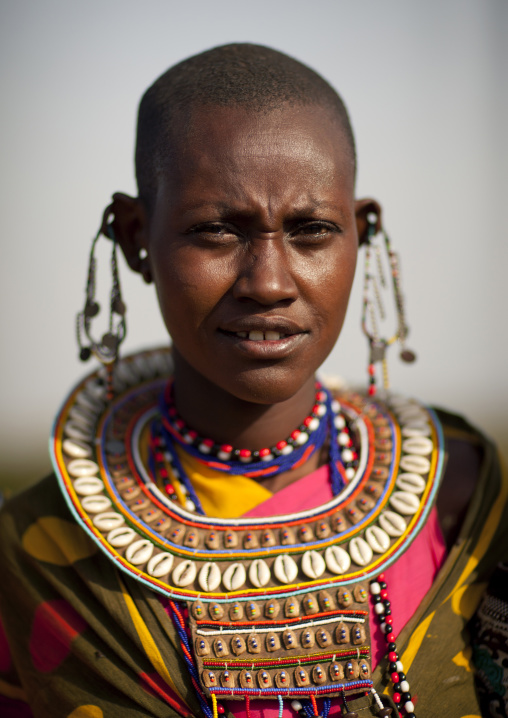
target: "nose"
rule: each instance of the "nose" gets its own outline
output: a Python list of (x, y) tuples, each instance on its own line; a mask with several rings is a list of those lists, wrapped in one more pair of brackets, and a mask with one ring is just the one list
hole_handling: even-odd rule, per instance
[(280, 303), (291, 303), (298, 297), (298, 289), (291, 268), (289, 249), (285, 246), (284, 237), (264, 237), (251, 241), (242, 257), (237, 280), (233, 287), (233, 296), (240, 301), (253, 301), (264, 306), (270, 306)]

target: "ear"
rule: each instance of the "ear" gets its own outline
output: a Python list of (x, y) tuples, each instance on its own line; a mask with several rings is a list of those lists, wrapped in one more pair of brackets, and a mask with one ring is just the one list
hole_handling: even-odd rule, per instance
[(357, 228), (359, 240), (359, 245), (366, 243), (368, 236), (369, 215), (374, 214), (377, 218), (375, 222), (376, 232), (380, 231), (382, 227), (382, 209), (380, 204), (375, 200), (371, 198), (363, 198), (355, 201), (355, 209)]
[[(122, 193), (114, 193), (113, 202), (106, 208), (103, 218), (102, 232), (108, 237), (107, 226), (109, 222), (112, 226), (115, 238), (122, 251), (129, 266), (132, 270), (142, 275), (145, 282), (150, 283), (152, 279), (149, 260), (147, 254), (148, 243), (147, 238), (147, 216), (145, 207), (139, 198), (134, 198)], [(112, 221), (109, 220), (110, 215), (114, 215)]]

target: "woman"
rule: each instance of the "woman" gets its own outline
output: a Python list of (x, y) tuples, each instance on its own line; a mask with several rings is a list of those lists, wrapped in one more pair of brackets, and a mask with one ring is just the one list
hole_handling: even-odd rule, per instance
[[(350, 391), (332, 395), (314, 376), (336, 341), (344, 319), (360, 243), (371, 249), (381, 225), (381, 207), (372, 199), (354, 199), (355, 145), (347, 114), (340, 98), (318, 75), (288, 57), (258, 46), (234, 45), (210, 50), (171, 69), (146, 92), (140, 107), (136, 158), (139, 198), (115, 194), (101, 230), (113, 240), (110, 330), (97, 342), (90, 337), (96, 313), (94, 240), (84, 309), (77, 320), (82, 359), (93, 353), (106, 365), (72, 392), (55, 423), (52, 451), (56, 474), (8, 505), (1, 518), (4, 589), (1, 607), (5, 631), (2, 689), (10, 715), (60, 716), (285, 715), (414, 715), (466, 716), (480, 712), (463, 631), (498, 560), (502, 557), (505, 494), (490, 444), (466, 423), (401, 398), (376, 400), (374, 376), (389, 344), (370, 324), (374, 270), (367, 271), (364, 321), (370, 341), (372, 382), (368, 397)], [(116, 266), (117, 242), (131, 268), (155, 285), (173, 351), (149, 351), (117, 362), (117, 351), (125, 332), (125, 313)], [(387, 241), (398, 314), (396, 337), (403, 344), (406, 334), (396, 260)]]

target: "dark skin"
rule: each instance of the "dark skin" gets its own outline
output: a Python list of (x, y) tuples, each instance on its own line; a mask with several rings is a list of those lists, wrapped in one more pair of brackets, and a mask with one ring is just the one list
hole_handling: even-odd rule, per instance
[[(176, 131), (166, 167), (159, 174), (157, 192), (150, 213), (139, 199), (115, 193), (112, 206), (115, 235), (131, 268), (156, 286), (161, 311), (173, 343), (175, 366), (175, 402), (185, 421), (205, 437), (253, 450), (274, 444), (300, 424), (313, 404), (315, 373), (334, 346), (343, 324), (355, 270), (358, 246), (366, 239), (368, 213), (375, 213), (381, 226), (381, 207), (372, 199), (355, 200), (353, 155), (337, 119), (316, 107), (285, 107), (261, 115), (240, 107), (196, 108), (184, 130)], [(275, 492), (315, 469), (328, 458), (323, 452), (298, 469), (263, 481), (267, 489)], [(454, 490), (445, 490), (440, 511), (454, 532)], [(445, 483), (457, 485), (453, 475)]]

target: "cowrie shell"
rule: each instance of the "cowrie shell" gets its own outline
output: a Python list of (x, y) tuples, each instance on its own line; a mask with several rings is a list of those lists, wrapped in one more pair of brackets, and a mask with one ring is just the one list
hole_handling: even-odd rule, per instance
[(301, 562), (301, 567), (304, 574), (311, 579), (317, 579), (323, 574), (326, 568), (325, 560), (323, 558), (316, 550), (312, 550), (304, 553)]
[(101, 407), (101, 402), (92, 397), (88, 394), (83, 391), (77, 394), (75, 400), (77, 404), (89, 410), (95, 416), (99, 411)]
[(204, 591), (209, 592), (213, 591), (220, 585), (221, 579), (221, 573), (219, 568), (216, 563), (208, 562), (204, 564), (199, 573), (199, 584)]
[(409, 454), (417, 454), (415, 455), (425, 456), (431, 453), (434, 447), (432, 441), (426, 437), (411, 437), (403, 441), (402, 446), (403, 451)]
[(115, 374), (120, 380), (129, 385), (136, 383), (138, 379), (135, 372), (128, 362), (124, 361), (119, 361), (115, 369)]
[(62, 445), (62, 449), (65, 454), (71, 457), (76, 458), (89, 458), (92, 454), (92, 450), (89, 444), (82, 441), (69, 439), (64, 439)]
[(79, 495), (84, 496), (90, 496), (98, 493), (104, 489), (103, 482), (99, 478), (90, 476), (81, 477), (76, 480), (73, 485), (74, 489)]
[(283, 554), (276, 557), (273, 567), (274, 574), (280, 583), (287, 584), (292, 583), (298, 574), (298, 567), (292, 556)]
[(98, 513), (106, 511), (110, 508), (111, 504), (111, 500), (107, 496), (101, 495), (86, 496), (82, 501), (82, 506), (87, 512), (99, 514)]
[(349, 551), (352, 561), (360, 566), (366, 566), (371, 560), (373, 555), (373, 551), (367, 542), (362, 537), (356, 537), (351, 540), (349, 544)]
[(189, 560), (185, 560), (178, 564), (173, 571), (172, 578), (176, 586), (183, 587), (190, 585), (195, 580), (197, 571), (195, 563)]
[(70, 438), (75, 440), (87, 442), (91, 439), (91, 431), (83, 428), (79, 426), (72, 421), (68, 421), (65, 425), (64, 430), (65, 434)]
[(94, 419), (89, 412), (78, 406), (75, 406), (70, 409), (69, 414), (69, 419), (76, 425), (82, 428), (86, 431), (91, 432), (93, 425)]
[(335, 574), (343, 574), (349, 569), (351, 562), (351, 558), (346, 550), (339, 546), (329, 546), (325, 552), (325, 560), (329, 571)]
[(74, 477), (78, 477), (93, 476), (99, 472), (99, 468), (96, 462), (92, 461), (93, 460), (82, 458), (84, 459), (78, 458), (80, 459), (74, 459), (70, 461), (67, 467), (67, 470), (70, 475)]
[(156, 373), (161, 375), (165, 375), (171, 372), (173, 367), (173, 363), (171, 358), (168, 353), (154, 352), (150, 357), (150, 361)]
[(387, 510), (380, 515), (379, 519), (379, 523), (382, 529), (391, 537), (397, 537), (402, 535), (406, 529), (406, 523), (400, 515), (392, 511)]
[(402, 428), (401, 433), (403, 437), (410, 437), (429, 436), (431, 433), (431, 428), (429, 424), (425, 423), (414, 422), (410, 422)]
[(99, 530), (106, 531), (110, 531), (119, 527), (123, 526), (124, 522), (124, 517), (120, 514), (112, 511), (99, 514), (93, 518), (93, 523)]
[(402, 491), (394, 491), (390, 498), (390, 503), (400, 514), (409, 515), (415, 514), (420, 505), (420, 501), (414, 493)]
[(121, 526), (110, 531), (107, 536), (107, 540), (112, 546), (120, 548), (129, 545), (134, 539), (137, 535), (135, 531), (130, 528), (125, 526)]
[(160, 578), (168, 573), (172, 567), (174, 559), (172, 555), (168, 553), (162, 552), (151, 557), (147, 565), (147, 570), (148, 574), (156, 578)]
[(136, 371), (140, 374), (141, 378), (151, 378), (153, 371), (151, 366), (146, 356), (141, 354), (135, 357), (132, 362), (135, 366)]
[(373, 551), (380, 554), (385, 552), (390, 547), (390, 537), (383, 529), (377, 526), (372, 526), (367, 528), (365, 534), (366, 540)]
[(396, 412), (399, 418), (399, 422), (404, 425), (409, 422), (418, 421), (427, 421), (428, 418), (424, 410), (423, 411), (419, 406), (414, 405), (400, 410)]
[(397, 477), (396, 484), (402, 491), (404, 491), (416, 494), (421, 494), (425, 488), (425, 481), (419, 474), (411, 473), (402, 473)]
[(91, 396), (92, 400), (97, 400), (102, 403), (102, 401), (105, 395), (105, 388), (104, 383), (99, 382), (97, 378), (93, 378), (86, 382), (84, 389), (87, 396)]
[(141, 565), (145, 563), (149, 560), (153, 553), (154, 547), (152, 543), (145, 539), (141, 539), (128, 546), (125, 553), (126, 558), (132, 565)]
[(245, 584), (246, 578), (246, 574), (245, 567), (240, 563), (234, 563), (227, 568), (224, 573), (222, 579), (225, 588), (229, 591), (234, 591), (239, 589)]
[(395, 410), (400, 410), (405, 407), (412, 406), (411, 400), (404, 396), (394, 394), (389, 396), (388, 401), (389, 405)]
[(409, 454), (401, 458), (400, 463), (400, 467), (406, 472), (423, 474), (430, 472), (430, 462), (426, 457)]
[(266, 585), (270, 580), (271, 575), (269, 567), (263, 559), (255, 559), (251, 564), (249, 570), (249, 579), (254, 586), (260, 588)]

